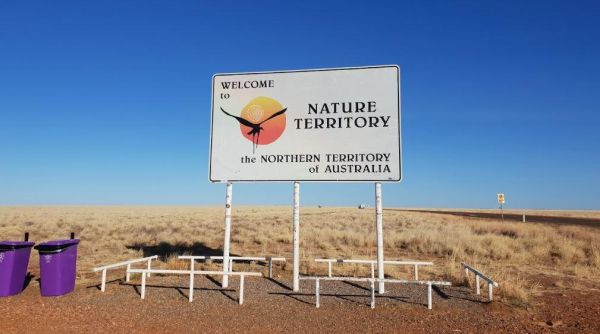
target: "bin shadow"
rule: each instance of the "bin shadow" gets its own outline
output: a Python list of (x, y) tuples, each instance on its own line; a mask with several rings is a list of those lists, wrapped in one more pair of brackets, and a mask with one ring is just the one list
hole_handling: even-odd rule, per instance
[[(134, 243), (125, 247), (128, 249), (132, 249), (138, 251), (142, 251), (144, 257), (158, 255), (161, 260), (165, 261), (172, 255), (181, 255), (185, 254), (211, 256), (223, 256), (223, 249), (219, 248), (212, 248), (207, 246), (201, 242), (196, 242), (192, 244), (184, 243), (178, 243), (172, 244), (168, 242), (162, 241), (156, 244), (140, 243)], [(238, 255), (230, 252), (230, 256), (240, 256)]]
[(23, 289), (21, 290), (25, 290), (28, 287), (30, 283), (33, 279), (35, 276), (29, 272), (26, 275), (23, 286)]

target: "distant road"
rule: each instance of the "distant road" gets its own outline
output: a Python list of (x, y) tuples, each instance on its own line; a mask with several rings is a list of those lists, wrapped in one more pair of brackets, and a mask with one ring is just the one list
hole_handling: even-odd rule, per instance
[[(525, 211), (526, 222), (533, 222), (559, 224), (570, 225), (576, 225), (600, 228), (600, 218), (577, 217), (565, 216), (557, 216), (534, 214), (527, 214)], [(434, 210), (412, 209), (383, 209), (385, 210), (418, 212), (453, 215), (458, 216), (501, 220), (503, 216), (499, 213), (486, 212), (466, 211)], [(515, 221), (522, 222), (523, 214), (505, 213), (504, 216), (504, 220), (509, 221)]]

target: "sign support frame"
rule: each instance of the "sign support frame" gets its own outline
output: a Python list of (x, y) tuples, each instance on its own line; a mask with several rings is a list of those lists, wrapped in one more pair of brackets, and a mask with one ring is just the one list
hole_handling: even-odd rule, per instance
[(225, 217), (225, 226), (223, 254), (223, 271), (224, 273), (222, 281), (222, 288), (228, 288), (228, 275), (224, 274), (230, 271), (229, 265), (230, 245), (231, 223), (231, 216), (232, 192), (232, 188), (233, 184), (230, 182), (226, 182), (226, 194)]
[(383, 231), (383, 223), (382, 200), (382, 186), (380, 182), (376, 182), (375, 185), (376, 218), (376, 230), (377, 252), (377, 262), (378, 280), (379, 278), (378, 287), (378, 293), (381, 294), (385, 293), (385, 289), (384, 282), (382, 281), (385, 277), (384, 270), (384, 254)]
[[(378, 269), (378, 294), (386, 293), (383, 280), (385, 278), (383, 229), (382, 182), (399, 182), (403, 179), (402, 162), (400, 83), (400, 68), (396, 65), (380, 65), (372, 66), (315, 69), (308, 69), (292, 71), (276, 71), (214, 74), (212, 80), (210, 157), (208, 172), (210, 181), (226, 183), (226, 199), (223, 253), (223, 274), (222, 287), (227, 289), (232, 265), (230, 261), (232, 186), (234, 182), (293, 182), (292, 238), (293, 246), (292, 290), (300, 291), (300, 182), (342, 182), (375, 183), (375, 202), (377, 257), (376, 261)], [(225, 159), (220, 160), (213, 157), (213, 149), (219, 152), (228, 152), (227, 146), (222, 143), (222, 136), (214, 134), (226, 128), (220, 124), (221, 120), (217, 115), (224, 117), (237, 126), (236, 122), (222, 115), (218, 110), (217, 101), (228, 100), (225, 107), (226, 111), (220, 108), (227, 115), (236, 118), (241, 123), (238, 117), (231, 115), (227, 111), (232, 112), (228, 107), (237, 107), (243, 101), (238, 99), (247, 97), (246, 95), (230, 97), (229, 86), (220, 83), (228, 80), (239, 85), (244, 79), (248, 82), (258, 82), (262, 84), (264, 78), (273, 80), (268, 85), (244, 87), (246, 89), (256, 89), (260, 96), (271, 96), (276, 93), (264, 95), (262, 89), (267, 88), (284, 95), (277, 97), (286, 101), (285, 108), (276, 113), (283, 112), (290, 107), (289, 115), (293, 109), (289, 106), (306, 106), (302, 99), (298, 99), (296, 94), (291, 95), (287, 93), (286, 86), (299, 80), (307, 85), (315, 85), (320, 88), (321, 81), (314, 81), (323, 73), (327, 79), (330, 75), (325, 73), (331, 73), (331, 78), (350, 78), (349, 83), (353, 80), (360, 80), (362, 87), (367, 87), (364, 82), (371, 82), (375, 90), (368, 94), (373, 102), (373, 112), (375, 112), (375, 100), (379, 103), (382, 122), (388, 123), (383, 120), (384, 115), (395, 124), (396, 115), (395, 110), (397, 109), (398, 160), (396, 161), (395, 146), (390, 148), (391, 158), (384, 158), (391, 164), (386, 168), (391, 177), (383, 177), (380, 164), (380, 170), (370, 170), (368, 174), (355, 178), (341, 174), (333, 178), (323, 173), (317, 173), (318, 165), (314, 172), (308, 169), (309, 174), (305, 171), (299, 175), (297, 171), (282, 175), (265, 173), (257, 175), (249, 166), (257, 166), (249, 164), (256, 162), (247, 155), (243, 154), (241, 162), (245, 168), (231, 169), (228, 163), (235, 165), (240, 163), (237, 159), (234, 163)], [(299, 141), (282, 141), (284, 149), (296, 147), (287, 142), (295, 143)], [(396, 133), (385, 133), (392, 138), (395, 145)], [(351, 96), (354, 88), (353, 84), (349, 84), (348, 92)], [(228, 166), (227, 173), (218, 168), (223, 165)], [(323, 154), (322, 150), (315, 150), (314, 154)], [(317, 90), (315, 94), (328, 95)], [(388, 68), (395, 68), (393, 75)], [(227, 130), (234, 126), (227, 123)], [(366, 102), (356, 101), (355, 103), (362, 102), (364, 107)], [(279, 80), (275, 87), (274, 80)], [(360, 71), (355, 74), (349, 72)], [(371, 108), (370, 101), (367, 108)], [(254, 150), (258, 143), (254, 143)], [(381, 106), (380, 100), (385, 103)], [(358, 124), (354, 127), (361, 128)], [(309, 95), (315, 92), (309, 91)], [(397, 102), (393, 102), (394, 96)], [(274, 175), (280, 177), (275, 179)], [(327, 137), (327, 132), (323, 135)], [(241, 172), (246, 170), (246, 174)]]
[(299, 257), (300, 227), (300, 182), (294, 180), (293, 187), (293, 291), (298, 292), (300, 288), (299, 285), (299, 279), (300, 255)]

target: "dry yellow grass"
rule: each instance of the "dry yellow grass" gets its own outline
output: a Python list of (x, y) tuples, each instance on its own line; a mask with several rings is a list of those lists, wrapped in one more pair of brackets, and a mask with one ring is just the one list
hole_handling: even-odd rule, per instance
[[(554, 275), (570, 282), (575, 281), (585, 285), (585, 280), (598, 280), (600, 276), (600, 230), (577, 226), (554, 226), (535, 223), (499, 222), (446, 215), (386, 210), (384, 214), (385, 246), (386, 258), (433, 260), (436, 266), (421, 271), (422, 278), (446, 278), (457, 284), (465, 283), (464, 273), (458, 264), (463, 260), (481, 269), (500, 282), (499, 296), (510, 303), (517, 304), (527, 303), (529, 295), (542, 288), (535, 278), (538, 274)], [(188, 262), (177, 260), (175, 256), (186, 253), (219, 253), (223, 246), (223, 208), (217, 207), (0, 207), (0, 239), (19, 239), (25, 231), (30, 232), (32, 241), (41, 241), (66, 237), (73, 230), (82, 241), (79, 248), (79, 282), (98, 278), (89, 270), (95, 266), (151, 254), (161, 254), (164, 268), (187, 268)], [(301, 270), (306, 273), (325, 273), (326, 267), (313, 261), (318, 257), (374, 258), (376, 250), (374, 231), (374, 210), (349, 208), (301, 208)], [(291, 207), (234, 207), (231, 253), (247, 255), (280, 255), (291, 259)], [(345, 265), (336, 267), (337, 272), (346, 274), (369, 275), (369, 266)], [(410, 268), (388, 266), (385, 273), (395, 277), (410, 277)], [(38, 260), (35, 251), (32, 260), (34, 270)], [(215, 264), (206, 264), (205, 268), (217, 268)]]

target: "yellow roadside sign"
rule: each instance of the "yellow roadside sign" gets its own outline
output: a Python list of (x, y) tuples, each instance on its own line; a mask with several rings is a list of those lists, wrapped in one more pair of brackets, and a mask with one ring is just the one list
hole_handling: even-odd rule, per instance
[(497, 195), (497, 199), (499, 204), (504, 204), (505, 202), (505, 198), (503, 193), (498, 193)]

